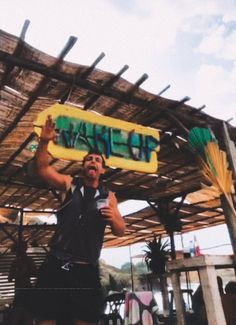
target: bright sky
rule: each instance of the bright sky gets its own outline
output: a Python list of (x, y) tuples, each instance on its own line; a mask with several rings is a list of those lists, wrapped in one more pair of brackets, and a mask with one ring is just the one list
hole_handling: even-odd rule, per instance
[[(223, 254), (233, 254), (233, 253), (228, 232), (226, 225), (222, 225), (214, 227), (203, 229), (199, 231), (194, 231), (183, 235), (182, 240), (180, 235), (175, 236), (175, 240), (176, 250), (181, 250), (185, 247), (189, 247), (190, 241), (194, 240), (194, 236), (195, 236), (199, 245), (202, 254), (216, 254), (214, 255)], [(129, 247), (111, 248), (107, 249), (103, 249), (101, 256), (102, 260), (103, 259), (109, 264), (119, 267), (123, 264), (130, 261), (130, 256), (134, 264), (144, 260), (140, 255), (142, 255), (145, 248), (145, 243), (138, 243)], [(168, 237), (163, 239), (168, 241)]]
[(133, 83), (144, 73), (148, 73), (149, 79), (141, 86), (146, 90), (157, 94), (170, 83), (171, 87), (163, 96), (178, 100), (186, 96), (191, 98), (189, 104), (195, 107), (206, 105), (205, 113), (227, 120), (233, 117), (236, 125), (236, 112), (235, 108), (236, 90), (236, 0), (97, 0), (42, 0), (38, 1), (28, 0), (0, 0), (0, 28), (19, 37), (25, 19), (29, 19), (31, 23), (26, 36), (26, 42), (35, 47), (56, 57), (60, 52), (70, 35), (78, 36), (78, 41), (65, 59), (80, 64), (90, 65), (102, 51), (107, 55), (99, 64), (97, 68), (116, 73), (126, 64), (131, 68), (122, 76)]
[(131, 82), (137, 81), (144, 72), (150, 76), (141, 87), (150, 92), (157, 94), (169, 84), (172, 86), (163, 94), (163, 97), (179, 100), (188, 95), (192, 99), (187, 103), (195, 107), (200, 107), (205, 104), (204, 112), (213, 116), (226, 120), (233, 118), (232, 124), (236, 125), (236, 111), (235, 107), (236, 97), (236, 0), (104, 0), (42, 0), (38, 1), (28, 0), (0, 0), (0, 29), (12, 34), (19, 36), (25, 20), (29, 18), (31, 22), (25, 39), (27, 43), (40, 50), (54, 56), (58, 55), (71, 35), (75, 36), (79, 39), (74, 47), (67, 56), (65, 60), (90, 66), (102, 51), (106, 54), (105, 58), (99, 63), (98, 68), (109, 72), (116, 73), (127, 63), (130, 68), (123, 74), (124, 78)]

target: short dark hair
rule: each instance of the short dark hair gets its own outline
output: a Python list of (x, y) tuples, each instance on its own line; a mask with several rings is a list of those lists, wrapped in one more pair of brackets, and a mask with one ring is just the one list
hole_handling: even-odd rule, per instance
[(225, 293), (229, 293), (234, 294), (236, 293), (236, 281), (230, 281), (226, 284), (225, 289)]
[(102, 153), (98, 150), (100, 149), (93, 148), (89, 150), (87, 154), (83, 157), (82, 165), (84, 165), (84, 163), (87, 157), (92, 154), (95, 154), (101, 157), (102, 159), (102, 167), (105, 168), (106, 166), (105, 160)]

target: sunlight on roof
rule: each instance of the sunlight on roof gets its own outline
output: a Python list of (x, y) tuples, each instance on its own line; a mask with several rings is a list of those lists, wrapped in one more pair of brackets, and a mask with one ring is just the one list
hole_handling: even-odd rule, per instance
[(47, 216), (43, 215), (45, 216), (41, 215), (43, 216), (37, 216), (37, 218), (41, 223), (52, 224), (56, 224), (57, 222), (57, 220), (56, 215), (52, 214), (54, 215)]
[[(172, 201), (177, 202), (181, 202), (182, 198), (183, 197), (177, 197)], [(190, 200), (184, 199), (184, 203), (186, 204), (190, 204), (192, 202), (188, 201)]]
[(129, 214), (134, 213), (143, 209), (149, 206), (150, 205), (146, 202), (148, 201), (138, 200), (128, 200), (124, 202), (123, 202), (118, 205), (119, 206), (119, 210), (122, 215), (123, 216)]
[(57, 223), (57, 219), (55, 214), (50, 214), (52, 215), (37, 215), (34, 217), (31, 216), (29, 219), (27, 223), (30, 224), (36, 224), (34, 223), (41, 224), (45, 224), (50, 225), (55, 224)]

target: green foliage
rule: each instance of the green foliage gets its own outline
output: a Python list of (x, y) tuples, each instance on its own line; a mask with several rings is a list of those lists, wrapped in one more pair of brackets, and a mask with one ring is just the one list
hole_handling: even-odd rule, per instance
[(205, 152), (204, 150), (206, 145), (210, 142), (217, 142), (217, 141), (211, 129), (195, 127), (191, 129), (189, 134), (188, 141), (193, 150), (195, 151), (202, 156), (205, 156)]
[[(124, 263), (121, 267), (121, 271), (126, 273), (130, 273), (131, 271), (131, 263), (129, 262)], [(135, 266), (132, 262), (132, 266), (133, 272), (136, 268)]]
[(146, 274), (147, 272), (147, 267), (146, 263), (142, 262), (137, 263), (135, 266), (137, 275), (138, 274)]
[(218, 175), (217, 174), (211, 155), (210, 155), (208, 150), (206, 150), (208, 144), (212, 142), (214, 142), (218, 144), (218, 142), (212, 130), (208, 128), (203, 128), (195, 127), (190, 130), (190, 131), (188, 139), (189, 144), (192, 148), (203, 160), (208, 165), (210, 169), (213, 173), (214, 175)]
[(100, 270), (101, 282), (104, 290), (104, 294), (106, 295), (111, 291), (122, 291), (124, 287), (125, 288), (130, 288), (131, 284), (130, 283), (130, 271), (126, 273), (127, 272), (122, 272), (120, 269), (105, 263), (101, 260), (100, 263)]
[[(138, 273), (136, 274), (140, 274), (147, 273), (147, 267), (145, 263), (141, 261), (142, 262), (139, 262), (135, 264), (132, 263), (132, 268), (133, 272)], [(121, 267), (121, 271), (125, 273), (130, 273), (131, 271), (131, 263), (129, 262), (124, 263)]]
[(162, 243), (162, 238), (160, 235), (158, 239), (157, 238), (154, 234), (154, 236), (153, 240), (147, 242), (146, 246), (144, 259), (147, 266), (148, 270), (151, 270), (154, 274), (159, 275), (161, 275), (165, 273), (166, 263), (168, 260), (170, 256), (170, 248), (168, 240)]

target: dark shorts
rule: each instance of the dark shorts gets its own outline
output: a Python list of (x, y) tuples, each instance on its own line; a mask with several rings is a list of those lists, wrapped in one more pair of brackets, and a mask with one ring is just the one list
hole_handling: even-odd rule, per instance
[[(64, 318), (65, 319), (76, 319), (90, 322), (94, 322), (98, 321), (103, 310), (103, 297), (99, 274), (99, 270), (98, 266), (83, 264), (74, 264), (66, 265), (66, 263), (52, 256), (49, 256), (40, 268), (38, 278), (35, 289), (34, 297), (35, 297), (33, 312), (37, 319), (52, 320)], [(61, 267), (65, 264), (65, 268)]]
[(33, 299), (33, 297), (34, 289), (31, 287), (27, 288), (16, 288), (15, 290), (15, 294), (13, 304), (13, 308), (22, 308), (30, 312), (31, 308), (32, 310), (33, 303), (32, 305)]

